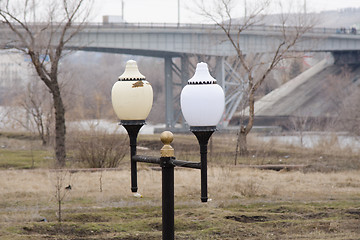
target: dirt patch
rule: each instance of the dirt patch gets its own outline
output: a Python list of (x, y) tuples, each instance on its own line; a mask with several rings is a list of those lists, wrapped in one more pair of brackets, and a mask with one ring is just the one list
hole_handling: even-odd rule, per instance
[(149, 236), (145, 235), (141, 235), (137, 236), (126, 236), (114, 237), (108, 238), (110, 237), (102, 238), (95, 238), (98, 240), (158, 240), (159, 238)]
[(160, 223), (157, 222), (153, 222), (155, 223), (151, 223), (148, 225), (152, 228), (151, 229), (158, 231), (161, 231), (162, 229), (162, 223), (158, 222)]
[(268, 221), (268, 218), (265, 216), (251, 216), (242, 215), (238, 216), (225, 216), (225, 220), (226, 219), (234, 220), (238, 222), (248, 223), (263, 222)]
[(281, 206), (279, 207), (274, 209), (270, 209), (269, 212), (278, 213), (287, 213), (292, 212), (289, 208)]
[(51, 235), (61, 235), (72, 236), (81, 237), (98, 235), (99, 234), (109, 232), (107, 229), (102, 229), (96, 228), (98, 229), (83, 227), (85, 226), (80, 226), (77, 224), (49, 224), (43, 223), (45, 224), (35, 224), (31, 226), (27, 226), (23, 227), (23, 230), (28, 233), (40, 234)]
[(329, 217), (329, 213), (323, 212), (320, 212), (316, 213), (306, 214), (304, 217), (307, 219), (320, 219)]
[(76, 214), (70, 215), (66, 217), (65, 222), (83, 222), (81, 223), (90, 222), (109, 222), (110, 220), (110, 219), (100, 215), (94, 214), (88, 214), (85, 213), (81, 214)]
[(360, 219), (360, 209), (348, 209), (348, 210), (344, 212), (350, 215), (355, 219)]

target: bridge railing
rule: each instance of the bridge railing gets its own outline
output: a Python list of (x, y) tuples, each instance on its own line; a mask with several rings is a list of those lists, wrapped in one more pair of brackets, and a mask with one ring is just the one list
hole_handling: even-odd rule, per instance
[[(195, 29), (208, 30), (214, 30), (221, 29), (220, 25), (214, 24), (206, 24), (176, 23), (134, 23), (126, 22), (124, 23), (91, 23), (87, 26), (92, 27), (96, 27), (125, 28), (152, 28), (161, 29), (159, 28), (168, 29), (192, 29), (197, 30)], [(334, 28), (316, 27), (309, 30), (308, 33), (323, 34), (348, 34), (357, 35), (356, 29), (340, 29)], [(262, 31), (275, 32), (279, 32), (283, 30), (283, 26), (279, 25), (254, 25), (247, 28), (246, 31)], [(231, 26), (234, 30), (239, 28), (242, 25), (235, 25), (235, 24)], [(295, 27), (289, 26), (284, 28), (291, 29)]]
[(180, 23), (182, 24), (174, 23), (152, 23), (154, 22), (148, 23), (140, 23), (126, 22), (124, 23), (89, 23), (88, 26), (91, 27), (91, 26), (96, 27), (101, 27), (122, 28), (162, 28), (167, 29), (171, 28), (192, 29), (217, 29), (220, 27), (214, 24), (200, 24)]
[[(163, 29), (180, 29), (187, 30), (185, 29), (194, 30), (218, 30), (222, 28), (215, 24), (206, 24), (176, 23), (139, 23), (125, 22), (123, 23), (88, 23), (86, 28), (111, 28), (132, 29), (136, 28)], [(340, 28), (342, 29), (335, 28), (331, 28), (317, 27), (309, 30), (308, 33), (321, 34), (329, 35), (333, 34), (360, 35), (355, 28)], [(247, 28), (246, 31), (251, 31), (274, 32), (279, 32), (283, 30), (283, 26), (279, 25), (254, 25)], [(32, 26), (45, 26), (45, 23), (33, 23)], [(237, 25), (233, 24), (232, 27), (235, 31), (242, 25)], [(7, 28), (6, 24), (0, 24), (0, 28)], [(295, 27), (287, 26), (286, 27), (289, 31)], [(72, 24), (76, 26), (76, 23)]]

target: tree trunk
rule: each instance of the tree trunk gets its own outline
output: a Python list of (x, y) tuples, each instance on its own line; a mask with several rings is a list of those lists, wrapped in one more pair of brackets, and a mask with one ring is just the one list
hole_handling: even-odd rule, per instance
[(242, 156), (246, 156), (248, 155), (247, 142), (247, 138), (246, 140), (247, 134), (244, 127), (241, 127), (238, 138), (239, 146), (239, 155)]
[(41, 133), (42, 146), (47, 146), (47, 142), (44, 135), (42, 134)]
[[(45, 134), (46, 134), (44, 130), (44, 125), (43, 121), (40, 121), (38, 128), (39, 129), (38, 131), (42, 141), (42, 146), (46, 146), (47, 144), (47, 139)], [(41, 116), (40, 116), (41, 118), (43, 117)]]
[(237, 143), (236, 147), (235, 158), (234, 165), (238, 165), (237, 164), (238, 155), (242, 156), (246, 156), (248, 153), (247, 147), (247, 143), (246, 139), (247, 133), (245, 130), (246, 128), (242, 125), (241, 124), (240, 129), (237, 135)]
[(61, 224), (62, 220), (62, 211), (61, 206), (62, 202), (60, 198), (58, 201), (58, 222), (60, 222)]
[(53, 93), (53, 97), (55, 113), (55, 154), (57, 162), (57, 164), (56, 162), (57, 167), (64, 167), (65, 165), (66, 154), (65, 145), (65, 136), (66, 132), (65, 121), (65, 110), (61, 96), (59, 87), (56, 83)]

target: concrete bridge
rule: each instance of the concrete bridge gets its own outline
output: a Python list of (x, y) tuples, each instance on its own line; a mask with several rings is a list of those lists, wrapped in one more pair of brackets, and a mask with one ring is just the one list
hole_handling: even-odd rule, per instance
[[(135, 24), (128, 23), (124, 24), (95, 24), (87, 26), (68, 43), (68, 48), (80, 50), (137, 55), (165, 58), (165, 70), (166, 116), (166, 128), (173, 128), (182, 117), (179, 105), (179, 93), (181, 88), (186, 85), (187, 81), (191, 76), (195, 66), (190, 61), (191, 56), (197, 56), (199, 60), (208, 61), (212, 58), (214, 63), (210, 70), (225, 91), (226, 99), (226, 109), (223, 123), (225, 127), (232, 117), (241, 99), (241, 85), (233, 71), (230, 64), (226, 62), (226, 57), (235, 55), (236, 53), (222, 30), (218, 26), (206, 24), (202, 25), (194, 24)], [(316, 28), (304, 35), (295, 51), (334, 52), (337, 61), (356, 61), (360, 59), (360, 35), (336, 33), (336, 29)], [(264, 53), (273, 51), (275, 44), (280, 41), (281, 33), (280, 28), (275, 26), (253, 26), (242, 33), (240, 41), (244, 54), (251, 53)], [(15, 39), (14, 33), (0, 24), (0, 38)], [(173, 61), (177, 58), (181, 59), (177, 64)]]
[[(137, 54), (146, 56), (165, 57), (179, 57), (185, 54), (203, 55), (212, 56), (231, 56), (235, 54), (234, 50), (230, 43), (227, 39), (222, 29), (215, 25), (205, 24), (201, 25), (197, 24), (186, 24), (182, 25), (172, 24), (103, 24), (89, 25), (77, 35), (74, 37), (69, 46), (80, 48), (84, 50), (106, 52), (108, 51), (129, 54)], [(337, 33), (336, 29), (316, 28), (305, 34), (297, 46), (297, 50), (302, 51), (319, 51), (324, 52), (353, 51), (360, 50), (360, 35), (352, 34), (341, 34)], [(282, 32), (280, 27), (272, 26), (254, 26), (241, 33), (240, 42), (244, 54), (251, 53), (262, 53), (274, 51), (274, 45), (277, 46), (281, 39)]]

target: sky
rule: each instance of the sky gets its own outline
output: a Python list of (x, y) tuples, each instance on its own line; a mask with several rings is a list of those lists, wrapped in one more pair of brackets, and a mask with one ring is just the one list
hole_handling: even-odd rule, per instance
[[(124, 17), (126, 22), (157, 23), (178, 23), (178, 4), (180, 1), (180, 23), (204, 23), (204, 19), (193, 12), (194, 7), (193, 2), (195, 0), (95, 0), (95, 6), (92, 21), (95, 22), (102, 22), (102, 15), (121, 15), (122, 11), (122, 1), (124, 2)], [(360, 0), (284, 0), (286, 3), (291, 2), (297, 2), (297, 4), (302, 4), (306, 1), (307, 12), (318, 12), (332, 10), (336, 10), (344, 8), (360, 8)], [(249, 4), (258, 0), (237, 0), (238, 6), (238, 11), (234, 10), (240, 15), (243, 13), (240, 7), (245, 1)], [(204, 0), (204, 2), (209, 3), (213, 0)]]

